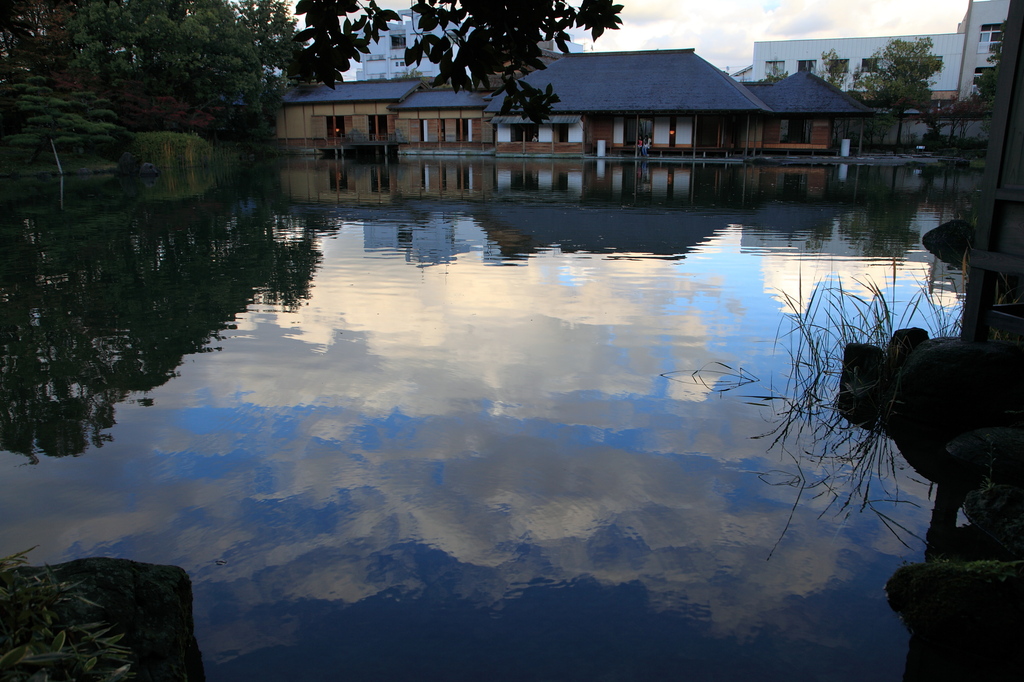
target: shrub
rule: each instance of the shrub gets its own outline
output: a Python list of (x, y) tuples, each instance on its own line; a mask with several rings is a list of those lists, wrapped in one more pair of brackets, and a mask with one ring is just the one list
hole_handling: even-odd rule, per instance
[(185, 167), (207, 164), (212, 156), (212, 146), (205, 139), (193, 134), (169, 132), (149, 132), (136, 134), (130, 150), (134, 156), (144, 162), (149, 162), (161, 166), (178, 166)]

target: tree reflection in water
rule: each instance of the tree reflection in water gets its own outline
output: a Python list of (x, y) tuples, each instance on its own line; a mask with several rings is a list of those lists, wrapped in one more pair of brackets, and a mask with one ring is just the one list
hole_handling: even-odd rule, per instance
[(204, 188), (198, 198), (189, 182), (163, 196), (148, 192), (144, 201), (113, 178), (90, 182), (63, 199), (64, 211), (55, 211), (45, 191), (25, 191), (3, 201), (6, 218), (0, 222), (0, 345), (4, 349), (0, 364), (0, 449), (21, 453), (36, 463), (40, 455), (55, 457), (80, 455), (90, 446), (99, 447), (111, 437), (104, 432), (115, 424), (115, 406), (134, 392), (145, 393), (172, 378), (185, 355), (213, 350), (207, 345), (254, 301), (294, 308), (308, 295), (311, 278), (320, 258), (310, 221), (289, 216), (265, 197), (278, 196), (254, 186), (246, 199)]

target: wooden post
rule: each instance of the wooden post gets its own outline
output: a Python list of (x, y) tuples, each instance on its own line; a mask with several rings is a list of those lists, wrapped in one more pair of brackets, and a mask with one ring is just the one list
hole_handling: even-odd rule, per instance
[(1024, 84), (1020, 81), (1024, 72), (1024, 52), (1021, 35), (1024, 24), (1024, 0), (1011, 0), (1002, 43), (1002, 55), (980, 204), (973, 248), (971, 252), (961, 338), (966, 341), (982, 341), (987, 339), (990, 325), (1017, 334), (1024, 334), (1024, 315), (1020, 304), (1003, 306), (994, 311), (996, 284), (1002, 273), (1024, 274), (1024, 231), (1021, 227), (1024, 208), (1024, 132), (1021, 117), (1024, 112)]
[(62, 177), (63, 175), (62, 167), (52, 138), (50, 138), (51, 147), (55, 158), (59, 173)]

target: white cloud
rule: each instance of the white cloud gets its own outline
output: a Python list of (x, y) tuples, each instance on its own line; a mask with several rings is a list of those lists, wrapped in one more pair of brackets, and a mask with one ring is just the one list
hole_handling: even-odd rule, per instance
[(623, 23), (621, 30), (606, 33), (594, 46), (597, 51), (694, 48), (700, 56), (720, 67), (745, 65), (751, 61), (754, 41), (938, 33), (954, 33), (967, 8), (967, 3), (962, 0), (910, 1), (866, 0), (857, 4), (855, 10), (850, 5), (819, 0), (783, 0), (776, 2), (748, 0), (728, 0), (712, 3), (665, 0), (624, 0)]
[[(699, 2), (692, 0), (619, 0), (624, 6), (621, 16), (623, 23), (619, 29), (607, 32), (594, 44), (584, 31), (572, 31), (574, 39), (589, 50), (606, 51), (623, 51), (694, 48), (697, 54), (718, 67), (734, 69), (751, 64), (754, 41), (951, 33), (955, 32), (967, 9), (968, 0), (864, 0), (854, 6), (822, 0), (721, 0), (717, 2)], [(393, 0), (379, 3), (393, 9), (406, 9), (409, 3)]]

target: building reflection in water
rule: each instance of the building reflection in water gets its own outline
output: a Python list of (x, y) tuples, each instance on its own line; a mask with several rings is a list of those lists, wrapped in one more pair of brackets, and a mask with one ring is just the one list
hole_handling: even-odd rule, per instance
[[(963, 288), (959, 271), (919, 250), (921, 233), (970, 209), (954, 208), (936, 198), (952, 189), (969, 190), (978, 177), (941, 168), (886, 167), (837, 164), (810, 166), (787, 165), (642, 163), (618, 160), (510, 159), (452, 157), (411, 159), (382, 164), (343, 160), (288, 159), (280, 168), (282, 188), (294, 201), (345, 220), (361, 220), (368, 251), (397, 250), (419, 265), (445, 264), (471, 247), (456, 243), (454, 221), (465, 218), (479, 224), (489, 238), (484, 250), (487, 262), (510, 265), (526, 263), (531, 255), (552, 247), (563, 252), (625, 253), (679, 259), (720, 230), (724, 213), (741, 228), (743, 247), (757, 249), (795, 248), (842, 257), (865, 256), (878, 260), (927, 259), (929, 292), (952, 301)], [(361, 216), (359, 210), (389, 205), (394, 214)], [(629, 230), (622, 230), (621, 220), (630, 220)], [(418, 202), (457, 202), (457, 206)]]

